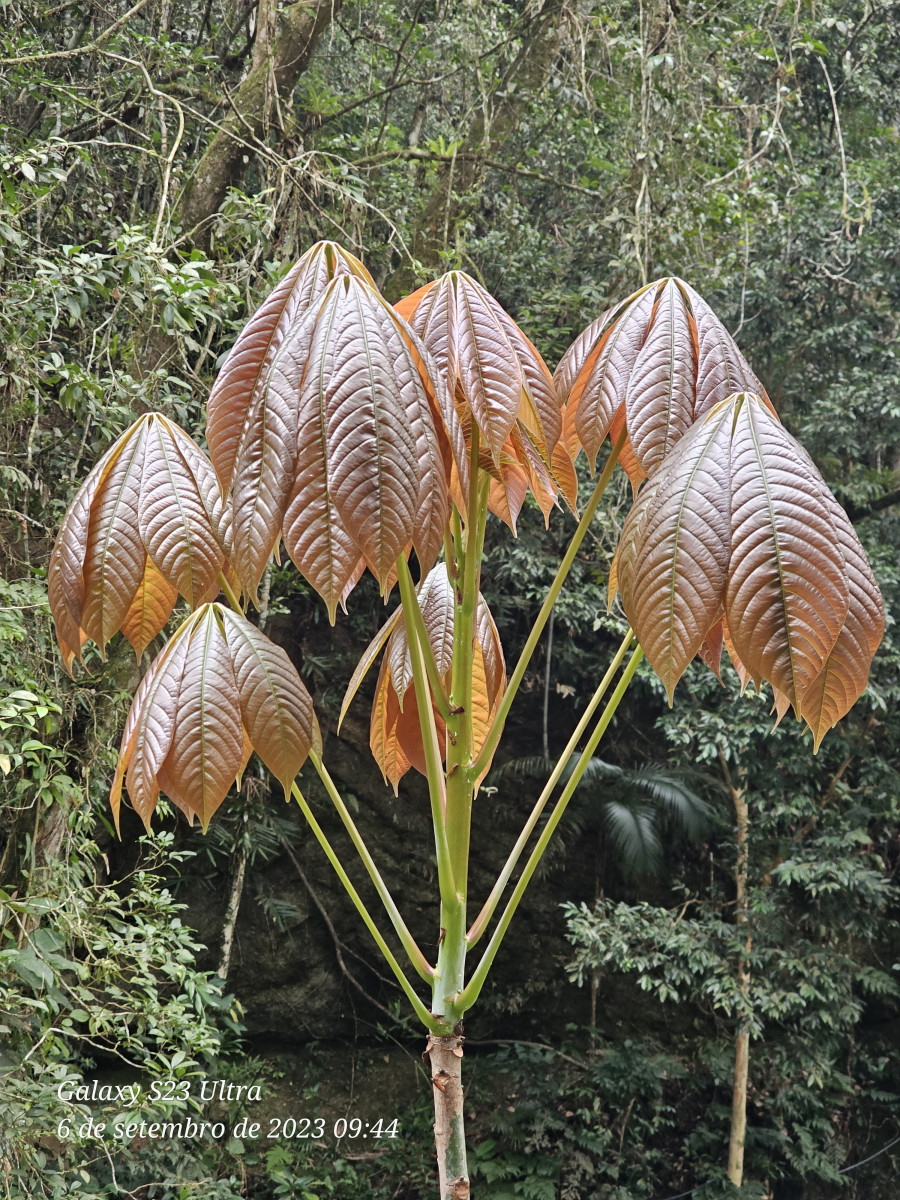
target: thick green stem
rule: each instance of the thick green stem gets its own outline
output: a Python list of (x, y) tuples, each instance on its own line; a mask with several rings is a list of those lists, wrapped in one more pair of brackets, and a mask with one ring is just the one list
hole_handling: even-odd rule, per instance
[(380, 897), (397, 934), (409, 958), (411, 964), (425, 981), (431, 983), (434, 974), (434, 970), (412, 936), (401, 915), (344, 801), (320, 757), (312, 750), (310, 758), (324, 785)]
[(501, 737), (511, 707), (534, 651), (555, 604), (612, 475), (627, 434), (624, 430), (612, 449), (554, 579), (513, 672), (489, 733), (475, 765), (476, 779), (490, 762)]
[(380, 932), (331, 845), (295, 781), (291, 790), (314, 834), (386, 961), (390, 967), (420, 1020), (431, 1033), (444, 1033), (443, 1023), (435, 1020), (415, 991)]
[(489, 923), (504, 890), (537, 822), (574, 751), (619, 668), (633, 640), (633, 633), (629, 627), (616, 655), (588, 704), (578, 724), (556, 764), (513, 848), (486, 902), (467, 934), (467, 941), (469, 948), (477, 944)]
[(443, 904), (455, 904), (457, 896), (454, 868), (448, 844), (447, 819), (448, 800), (440, 750), (423, 657), (414, 620), (405, 618), (418, 604), (412, 579), (402, 555), (398, 562), (398, 577), (407, 632), (426, 768), (434, 829), (439, 888)]
[(244, 615), (239, 599), (231, 587), (223, 571), (218, 573), (218, 580), (220, 587), (227, 599), (231, 608), (239, 614)]
[(493, 961), (523, 894), (585, 770), (620, 703), (643, 656), (642, 648), (637, 646), (620, 680), (580, 757), (578, 762), (535, 845), (480, 962), (458, 1000), (458, 1006), (464, 1012), (473, 1005), (479, 995)]
[[(419, 604), (415, 602), (408, 612), (404, 604), (404, 620), (407, 624), (407, 639), (411, 639), (413, 635), (408, 627), (407, 616), (411, 619), (415, 628), (415, 632), (421, 651), (427, 676), (435, 703), (442, 717), (446, 721), (450, 714), (450, 706), (444, 683), (438, 670)], [(409, 586), (415, 591), (406, 557), (402, 556), (398, 559), (398, 576), (405, 575)]]
[(468, 866), (472, 803), (476, 779), (471, 769), (473, 755), (472, 708), (472, 676), (474, 659), (475, 621), (480, 582), (480, 567), (486, 523), (489, 480), (478, 468), (479, 438), (478, 427), (473, 425), (464, 551), (461, 545), (461, 531), (457, 523), (455, 538), (458, 568), (455, 597), (450, 705), (447, 727), (447, 837), (456, 893), (450, 900), (442, 896), (440, 945), (433, 986), (432, 1012), (443, 1017), (449, 1033), (454, 1030), (461, 1016), (458, 1000), (465, 982)]

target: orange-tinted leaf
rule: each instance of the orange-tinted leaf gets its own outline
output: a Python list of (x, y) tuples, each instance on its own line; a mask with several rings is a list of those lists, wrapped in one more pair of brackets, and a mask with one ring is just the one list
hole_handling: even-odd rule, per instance
[(321, 737), (311, 697), (285, 651), (271, 641), (245, 618), (229, 610), (222, 610), (222, 617), (238, 695), (242, 722), (250, 741), (262, 760), (283, 785), (287, 797), (294, 779), (312, 748), (321, 753)]
[(801, 698), (801, 715), (812, 731), (816, 752), (825, 733), (847, 713), (866, 688), (871, 661), (884, 633), (885, 619), (881, 595), (856, 534), (847, 516), (835, 500), (830, 507), (832, 520), (836, 529), (846, 566), (849, 585), (849, 603), (845, 622), (824, 667)]
[(608, 432), (613, 441), (626, 419), (629, 439), (621, 461), (636, 486), (641, 476), (654, 470), (693, 422), (731, 394), (745, 392), (757, 394), (772, 409), (762, 387), (726, 329), (698, 293), (679, 279), (667, 278), (648, 285), (590, 325), (564, 355), (555, 375), (557, 388), (593, 468), (599, 447)]
[(117, 443), (119, 452), (111, 458), (92, 502), (86, 540), (83, 549), (84, 604), (80, 616), (80, 623), (86, 635), (104, 651), (107, 643), (119, 629), (142, 578), (146, 551), (140, 536), (139, 517), (146, 422), (142, 419), (130, 428)]
[[(171, 588), (179, 589), (194, 606), (212, 589), (226, 562), (220, 539), (227, 545), (228, 525), (224, 506), (211, 466), (199, 448), (182, 430), (160, 414), (148, 413), (137, 420), (110, 449), (79, 490), (65, 518), (52, 553), (49, 574), (50, 601), (67, 667), (89, 637), (103, 650), (111, 637), (127, 622), (132, 635), (140, 639), (140, 622), (145, 618), (149, 630), (160, 614), (147, 611), (141, 619), (132, 602), (140, 609), (152, 593), (154, 605), (164, 604)], [(146, 592), (145, 579), (148, 554), (166, 585), (165, 595), (152, 575)]]
[(788, 697), (799, 715), (801, 697), (820, 673), (847, 616), (849, 593), (846, 568), (830, 512), (829, 493), (821, 478), (810, 469), (788, 433), (755, 396), (737, 403), (731, 454), (732, 504), (732, 553), (725, 599), (728, 627), (739, 657), (756, 683), (765, 678)]
[(111, 795), (111, 804), (118, 823), (117, 802), (120, 794), (123, 768), (127, 768), (127, 787), (132, 806), (149, 831), (151, 814), (156, 806), (160, 789), (158, 776), (174, 738), (183, 676), (189, 649), (190, 636), (196, 622), (196, 614), (186, 621), (172, 637), (144, 677), (133, 700), (123, 735), (119, 761)]
[(464, 453), (452, 404), (428, 376), (425, 352), (407, 326), (367, 280), (348, 273), (332, 280), (318, 301), (284, 340), (264, 379), (264, 387), (249, 414), (234, 473), (234, 562), (251, 596), (281, 533), (296, 565), (325, 600), (331, 618), (358, 576), (360, 556), (388, 591), (397, 558), (411, 543), (424, 566), (432, 564), (442, 544), (449, 508), (450, 473), (455, 461), (454, 438)]
[[(632, 494), (636, 495), (641, 484), (646, 477), (646, 473), (634, 452), (630, 439), (627, 435), (619, 453), (618, 461), (628, 476), (632, 489)], [(613, 445), (617, 442), (626, 424), (626, 415), (624, 406), (622, 405), (614, 418), (609, 431), (610, 440)]]
[(391, 684), (386, 655), (381, 666), (371, 713), (370, 734), (370, 748), (386, 782), (390, 782), (396, 796), (399, 781), (410, 767), (410, 762), (401, 748), (397, 733), (397, 724), (400, 713), (398, 698)]
[[(419, 718), (418, 698), (413, 678), (405, 624), (400, 620), (392, 631), (379, 677), (371, 714), (370, 745), (381, 770), (396, 792), (398, 781), (411, 766), (424, 775), (426, 770)], [(485, 601), (479, 594), (475, 622), (475, 679), (473, 683), (473, 731), (476, 754), (487, 735), (488, 724), (506, 687), (505, 664), (498, 631)], [(421, 584), (418, 593), (420, 607), (438, 670), (448, 688), (452, 671), (453, 634), (455, 617), (455, 593), (447, 575), (446, 564), (440, 561)], [(446, 756), (446, 728), (429, 691), (442, 755)], [(374, 642), (366, 653), (370, 661), (377, 650)]]
[(724, 618), (721, 618), (708, 632), (698, 651), (700, 656), (721, 683), (721, 658), (724, 642)]
[(161, 574), (151, 559), (147, 556), (142, 580), (121, 625), (121, 631), (133, 646), (138, 660), (152, 640), (160, 633), (171, 615), (178, 593)]
[(632, 371), (644, 342), (654, 305), (654, 291), (652, 287), (635, 296), (614, 325), (601, 335), (575, 379), (568, 394), (567, 405), (574, 406), (575, 428), (593, 471), (600, 447), (611, 426), (620, 406), (624, 404)]
[(498, 631), (492, 615), (483, 597), (479, 594), (475, 617), (476, 625), (476, 644), (482, 657), (485, 680), (490, 709), (493, 710), (506, 688), (506, 676), (504, 655)]
[[(620, 563), (619, 574), (623, 606), (648, 658), (665, 685), (670, 704), (677, 681), (721, 617), (730, 551), (729, 507), (731, 411), (724, 407), (695, 425), (666, 459), (665, 471), (644, 512), (638, 504), (628, 517), (623, 530), (623, 545), (629, 545), (627, 565)], [(640, 521), (640, 530), (631, 542), (628, 522)]]
[(578, 479), (573, 460), (566, 445), (561, 439), (554, 448), (551, 463), (553, 476), (560, 490), (577, 517), (578, 514)]
[(210, 603), (193, 614), (170, 639), (140, 684), (127, 719), (110, 801), (117, 823), (123, 775), (134, 808), (147, 827), (162, 789), (191, 820), (197, 816), (204, 829), (248, 760), (248, 740), (287, 789), (310, 749), (322, 745), (310, 697), (286, 655), (240, 615)]
[(722, 628), (723, 642), (735, 671), (740, 681), (742, 695), (751, 680), (750, 674), (742, 662), (731, 638), (727, 623), (723, 618)]
[(554, 383), (560, 403), (565, 404), (569, 397), (576, 379), (581, 374), (588, 357), (598, 353), (603, 336), (632, 303), (635, 297), (631, 297), (606, 310), (583, 330), (565, 352), (553, 374)]
[(172, 636), (143, 677), (134, 696), (124, 729), (110, 795), (110, 804), (117, 830), (120, 825), (121, 791), (126, 772), (130, 770), (142, 721), (142, 750), (138, 766), (129, 777), (129, 793), (134, 809), (147, 827), (159, 794), (156, 772), (166, 757), (173, 733), (182, 673), (187, 652), (188, 638), (194, 619), (193, 615)]
[(355, 669), (344, 695), (341, 708), (337, 727), (339, 731), (350, 705), (372, 664), (378, 656), (402, 616), (402, 607), (398, 607), (381, 627), (364, 652)]
[(211, 465), (193, 441), (176, 426), (161, 416), (148, 422), (144, 443), (144, 457), (140, 477), (140, 501), (138, 522), (142, 541), (162, 576), (182, 594), (191, 607), (196, 607), (215, 584), (224, 563), (223, 550), (212, 531), (222, 525), (224, 506)]
[(48, 595), (60, 646), (67, 670), (71, 671), (72, 661), (77, 656), (80, 660), (82, 648), (87, 637), (81, 626), (85, 590), (84, 577), (84, 556), (89, 527), (91, 507), (111, 460), (118, 456), (120, 447), (117, 442), (95, 466), (79, 490), (65, 515), (51, 554), (48, 572)]
[(372, 283), (371, 277), (360, 261), (333, 242), (320, 242), (307, 251), (267, 297), (239, 335), (221, 368), (207, 403), (207, 437), (210, 453), (223, 493), (230, 487), (241, 440), (251, 411), (265, 389), (267, 375), (283, 342), (304, 312), (320, 298), (331, 279), (340, 274), (355, 274)]
[(690, 426), (694, 417), (693, 386), (695, 374), (693, 341), (683, 298), (674, 280), (668, 279), (659, 293), (652, 324), (634, 363), (625, 399), (629, 439), (635, 455), (646, 473), (651, 472)]
[(254, 598), (267, 563), (280, 537), (282, 524), (297, 478), (298, 414), (298, 396), (307, 366), (317, 310), (306, 310), (282, 342), (278, 353), (249, 404), (245, 428), (234, 465), (233, 485), (233, 563), (246, 593)]

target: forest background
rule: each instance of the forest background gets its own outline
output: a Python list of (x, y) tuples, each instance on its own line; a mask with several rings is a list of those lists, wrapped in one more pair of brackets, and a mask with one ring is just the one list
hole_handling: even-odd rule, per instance
[[(72, 682), (61, 669), (46, 601), (46, 560), (64, 509), (90, 465), (140, 411), (163, 410), (199, 438), (215, 368), (261, 297), (313, 241), (331, 237), (361, 256), (391, 301), (452, 266), (471, 272), (500, 299), (553, 367), (572, 338), (607, 304), (663, 273), (683, 276), (713, 304), (855, 523), (884, 592), (890, 623), (865, 697), (812, 757), (810, 740), (791, 719), (772, 731), (769, 702), (692, 667), (669, 710), (656, 677), (643, 672), (504, 950), (467, 1040), (469, 1125), (476, 1196), (618, 1200), (723, 1194), (736, 1033), (751, 1032), (745, 1196), (790, 1200), (894, 1196), (900, 1093), (898, 646), (889, 614), (897, 611), (900, 483), (900, 6), (894, 3), (428, 0), (279, 4), (273, 0), (3, 3), (0, 37), (0, 905), (0, 1163), (6, 1196), (419, 1197), (431, 1188), (430, 1088), (416, 1062), (418, 1036), (300, 820), (253, 770), (204, 840), (169, 810), (148, 839), (132, 819), (116, 841), (106, 806), (115, 748), (139, 670), (127, 645)], [(258, 622), (290, 652), (317, 701), (329, 763), (394, 891), (430, 937), (428, 806), (421, 780), (392, 797), (369, 756), (365, 703), (357, 702), (338, 742), (333, 729), (355, 657), (385, 616), (374, 585), (362, 583), (333, 630), (295, 572), (271, 569)], [(624, 475), (594, 525), (514, 713), (508, 746), (475, 811), (473, 886), (487, 882), (521, 820), (522, 795), (603, 671), (624, 624), (606, 605), (608, 562), (628, 500)], [(254, 1117), (401, 1118), (398, 1139), (139, 1141), (129, 1147), (76, 1136), (87, 1108), (57, 1098), (58, 1083), (81, 1076), (119, 1083), (139, 1077), (264, 1084)], [(484, 588), (509, 655), (518, 649), (555, 569), (572, 518), (525, 509), (516, 542), (489, 534)], [(735, 794), (746, 800), (752, 988), (740, 988)]]

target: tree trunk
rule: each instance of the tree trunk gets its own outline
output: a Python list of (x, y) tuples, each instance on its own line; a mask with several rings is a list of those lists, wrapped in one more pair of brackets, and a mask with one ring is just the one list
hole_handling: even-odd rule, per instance
[(229, 899), (223, 927), (221, 956), (216, 975), (224, 982), (227, 978), (229, 970), (237, 918), (242, 897), (247, 859), (246, 851), (242, 848), (237, 853), (234, 865)]
[(748, 811), (745, 790), (734, 786), (723, 760), (736, 816), (737, 857), (735, 871), (736, 897), (736, 924), (738, 931), (743, 933), (743, 943), (737, 966), (737, 980), (743, 1008), (736, 1036), (732, 1111), (727, 1173), (729, 1179), (737, 1188), (742, 1186), (744, 1164), (749, 1056), (749, 1020), (750, 958), (752, 939), (748, 901)]
[[(342, 0), (302, 0), (286, 11), (280, 33), (265, 52), (254, 53), (254, 66), (232, 98), (232, 106), (206, 150), (183, 197), (180, 208), (182, 224), (200, 248), (208, 248), (211, 220), (218, 212), (227, 190), (238, 179), (247, 151), (247, 144), (263, 136), (276, 96), (279, 102), (287, 101), (310, 60), (320, 37), (340, 8)], [(263, 3), (260, 14), (259, 37), (266, 43), (269, 26), (269, 8)]]
[[(504, 75), (497, 80), (491, 101), (479, 114), (461, 141), (458, 157), (440, 171), (437, 183), (415, 224), (413, 236), (414, 256), (429, 267), (438, 267), (458, 218), (461, 198), (474, 187), (480, 168), (477, 155), (493, 155), (515, 132), (525, 105), (542, 87), (558, 53), (565, 7), (564, 0), (546, 0), (524, 30), (520, 50)], [(416, 285), (411, 270), (402, 267), (391, 276), (384, 290), (389, 299), (397, 299)]]
[(468, 1200), (470, 1193), (470, 1183), (467, 1169), (464, 1126), (464, 1101), (461, 1074), (464, 1037), (460, 1035), (442, 1037), (429, 1035), (424, 1056), (430, 1066), (433, 1087), (435, 1118), (434, 1131), (438, 1162), (441, 1200)]

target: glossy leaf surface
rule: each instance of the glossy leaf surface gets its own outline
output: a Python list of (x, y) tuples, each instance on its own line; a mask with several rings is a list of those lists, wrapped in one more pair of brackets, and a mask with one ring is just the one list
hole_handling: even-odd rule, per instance
[[(418, 715), (418, 704), (405, 623), (398, 619), (389, 637), (377, 684), (370, 725), (370, 747), (386, 780), (396, 789), (400, 779), (411, 766), (425, 774), (425, 760)], [(473, 752), (476, 756), (488, 733), (492, 719), (506, 686), (505, 665), (498, 631), (483, 597), (479, 596), (475, 618), (475, 644), (473, 680)], [(435, 662), (448, 690), (452, 671), (453, 635), (455, 619), (455, 591), (448, 577), (445, 563), (439, 562), (419, 586), (417, 597)], [(443, 755), (446, 756), (446, 727), (435, 707), (435, 720)], [(380, 634), (373, 643), (374, 648), (380, 640)]]
[(477, 426), (482, 452), (480, 464), (493, 478), (489, 508), (513, 529), (526, 491), (530, 486), (546, 515), (561, 488), (573, 507), (577, 499), (574, 472), (565, 446), (560, 446), (562, 414), (551, 376), (538, 351), (494, 298), (465, 272), (455, 271), (418, 290), (395, 306), (421, 337), (456, 402), (467, 442), (471, 442), (472, 422)]
[(240, 615), (210, 603), (193, 614), (172, 637), (144, 677), (133, 700), (124, 732), (110, 802), (118, 826), (123, 778), (135, 810), (147, 827), (162, 789), (192, 821), (197, 816), (204, 829), (245, 765), (252, 747), (282, 784), (286, 794), (311, 748), (321, 749), (321, 740), (311, 698), (285, 652)]
[(106, 453), (79, 490), (64, 519), (50, 558), (48, 591), (61, 649), (68, 668), (90, 638), (103, 650), (113, 635), (123, 627), (139, 655), (164, 625), (179, 591), (193, 608), (218, 592), (218, 575), (225, 567), (230, 534), (227, 515), (212, 467), (200, 448), (179, 427), (159, 413), (141, 416)]
[(779, 714), (789, 705), (811, 725), (816, 743), (861, 694), (885, 624), (881, 597), (851, 525), (806, 454), (757, 396), (735, 395), (715, 407), (683, 436), (642, 490), (624, 525), (617, 561), (618, 582), (627, 616), (670, 695), (690, 659), (700, 651), (716, 671), (724, 641), (743, 681), (771, 682)]
[(269, 371), (285, 338), (294, 330), (302, 314), (321, 297), (331, 278), (345, 274), (357, 275), (372, 284), (371, 276), (359, 260), (334, 242), (319, 242), (303, 255), (263, 302), (242, 330), (221, 368), (207, 402), (207, 439), (211, 458), (224, 493), (229, 489), (242, 438), (248, 433), (248, 420), (265, 387)]
[(423, 565), (434, 563), (446, 528), (453, 477), (464, 478), (463, 445), (453, 407), (427, 372), (427, 351), (366, 278), (345, 273), (333, 279), (289, 331), (255, 387), (233, 471), (234, 563), (246, 592), (254, 596), (265, 566), (281, 535), (296, 566), (326, 602), (331, 619), (360, 574), (360, 562), (369, 567), (385, 592), (392, 585), (395, 560), (412, 545)]
[(566, 352), (553, 375), (561, 401), (567, 403), (579, 442), (593, 468), (602, 442), (608, 434), (615, 440), (614, 422), (624, 420), (629, 438), (621, 459), (635, 486), (652, 471), (698, 418), (730, 395), (741, 392), (755, 393), (768, 402), (762, 387), (727, 330), (696, 291), (679, 278), (663, 278), (643, 288), (590, 324)]

